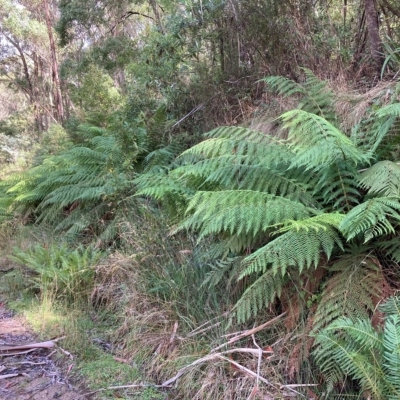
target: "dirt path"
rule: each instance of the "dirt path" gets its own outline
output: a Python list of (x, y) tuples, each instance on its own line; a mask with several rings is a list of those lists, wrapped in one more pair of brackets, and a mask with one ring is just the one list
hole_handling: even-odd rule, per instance
[(14, 316), (0, 301), (0, 400), (46, 400), (50, 399), (69, 400), (87, 400), (88, 398), (77, 391), (68, 380), (68, 368), (74, 362), (70, 360), (58, 348), (36, 349), (24, 354), (14, 354), (22, 351), (2, 351), (5, 347), (31, 344), (37, 341), (33, 334), (25, 327), (21, 320)]

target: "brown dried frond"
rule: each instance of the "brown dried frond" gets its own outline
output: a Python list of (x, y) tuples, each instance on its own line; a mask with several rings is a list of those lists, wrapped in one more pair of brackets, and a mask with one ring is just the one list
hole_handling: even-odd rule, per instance
[(383, 105), (388, 104), (391, 99), (391, 94), (398, 83), (393, 81), (381, 82), (374, 87), (366, 90), (362, 87), (356, 88), (346, 86), (340, 87), (336, 86), (335, 91), (337, 95), (336, 107), (336, 111), (343, 123), (344, 130), (348, 131), (353, 127), (360, 123), (372, 105), (379, 99), (382, 106)]

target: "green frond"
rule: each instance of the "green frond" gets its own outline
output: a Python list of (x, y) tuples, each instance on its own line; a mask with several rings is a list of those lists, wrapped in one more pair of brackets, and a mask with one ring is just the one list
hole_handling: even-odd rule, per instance
[(290, 148), (296, 155), (291, 163), (292, 167), (297, 167), (302, 166), (309, 170), (319, 171), (324, 168), (336, 162), (349, 162), (355, 164), (365, 160), (365, 155), (356, 148), (351, 140), (338, 129), (325, 119), (317, 115), (300, 110), (292, 110), (281, 115), (280, 118), (284, 123), (283, 128), (288, 129), (288, 140)]
[(268, 143), (279, 142), (279, 140), (273, 137), (261, 132), (256, 131), (251, 129), (238, 126), (220, 126), (204, 134), (204, 137), (207, 139), (211, 138), (218, 139), (227, 139), (238, 142), (245, 141), (256, 143)]
[(233, 280), (235, 282), (240, 270), (242, 257), (228, 257), (224, 259), (215, 260), (215, 261), (207, 264), (210, 270), (206, 275), (204, 280), (202, 283), (202, 287), (207, 287), (210, 289), (214, 288), (221, 283), (226, 287), (231, 287)]
[(392, 400), (400, 398), (400, 382), (399, 378), (400, 374), (400, 314), (386, 316), (386, 319), (382, 338), (383, 350), (383, 366), (385, 370), (385, 376), (387, 385), (390, 387), (389, 394), (387, 398)]
[(201, 238), (207, 235), (225, 232), (236, 235), (245, 234), (249, 234), (254, 236), (262, 232), (266, 232), (272, 225), (276, 224), (285, 219), (299, 219), (310, 215), (312, 210), (299, 203), (280, 197), (255, 191), (241, 190), (227, 190), (225, 191), (207, 192), (201, 191), (197, 192), (189, 203), (187, 213), (194, 212), (181, 224), (181, 228), (198, 230)]
[[(268, 165), (279, 164), (283, 160), (287, 163), (287, 157), (289, 157), (290, 151), (287, 147), (275, 142), (269, 137), (264, 134), (264, 143), (253, 141), (246, 139), (241, 140), (228, 138), (210, 138), (196, 145), (182, 153), (177, 160), (182, 159), (185, 163), (188, 156), (200, 156), (201, 159), (232, 155), (241, 156), (246, 156), (254, 158), (257, 160), (268, 160)], [(231, 129), (236, 130), (233, 126)]]
[(176, 157), (182, 150), (182, 146), (178, 143), (173, 142), (168, 145), (164, 147), (156, 149), (147, 154), (143, 162), (144, 166), (144, 172), (151, 171), (153, 169), (158, 170), (161, 168), (166, 167), (172, 163)]
[(336, 120), (336, 116), (334, 110), (334, 93), (327, 85), (327, 83), (319, 79), (308, 68), (303, 68), (306, 78), (305, 82), (298, 83), (281, 76), (273, 76), (263, 79), (264, 82), (279, 94), (285, 97), (290, 97), (295, 96), (299, 101), (297, 108), (320, 116), (330, 121)]
[(93, 138), (93, 137), (106, 135), (107, 131), (103, 128), (89, 124), (80, 124), (77, 129), (79, 135), (85, 139), (89, 140)]
[(269, 270), (256, 279), (254, 283), (247, 288), (239, 300), (236, 304), (234, 309), (238, 322), (245, 322), (250, 318), (257, 315), (261, 311), (275, 301), (276, 297), (280, 297), (283, 288), (289, 279), (289, 275), (280, 274), (276, 274), (273, 270)]
[(360, 186), (364, 189), (368, 189), (368, 193), (389, 197), (400, 197), (400, 166), (392, 161), (385, 160), (375, 164), (362, 173), (360, 181)]
[(365, 243), (375, 237), (389, 234), (390, 233), (395, 233), (395, 229), (392, 225), (391, 221), (400, 221), (400, 203), (398, 198), (394, 197), (382, 197), (371, 199), (353, 208), (342, 221), (342, 222), (339, 228), (348, 241), (359, 235), (363, 235)]
[(377, 112), (376, 110), (376, 115), (378, 118), (387, 117), (400, 117), (400, 103), (394, 103), (381, 107)]
[(292, 96), (296, 94), (301, 94), (305, 95), (305, 91), (302, 85), (297, 83), (290, 79), (280, 76), (271, 76), (261, 79), (272, 89), (280, 95), (287, 97)]
[(264, 272), (271, 268), (276, 273), (281, 272), (284, 276), (288, 267), (296, 267), (301, 273), (305, 268), (316, 267), (319, 265), (323, 253), (329, 258), (335, 248), (342, 248), (342, 244), (340, 240), (339, 236), (334, 227), (326, 225), (326, 229), (312, 230), (303, 229), (293, 228), (257, 250), (256, 252), (245, 258), (243, 262), (246, 267), (242, 273), (241, 277), (257, 272)]
[(378, 310), (386, 314), (387, 316), (392, 315), (399, 315), (400, 317), (400, 297), (396, 296), (391, 296), (393, 297), (387, 298), (385, 302), (379, 305)]
[(362, 198), (361, 192), (357, 184), (357, 181), (359, 174), (355, 166), (342, 162), (336, 162), (324, 169), (318, 174), (318, 180), (314, 188), (313, 194), (315, 199), (327, 210), (334, 210), (338, 212), (349, 211), (351, 210), (353, 206), (358, 204)]
[(145, 128), (146, 130), (145, 141), (148, 143), (141, 145), (149, 152), (153, 151), (165, 142), (164, 138), (167, 133), (168, 129), (171, 124), (171, 122), (168, 118), (166, 105), (162, 105), (157, 108), (155, 112), (146, 122)]
[(320, 333), (316, 335), (315, 348), (313, 354), (317, 362), (323, 373), (328, 373), (334, 371), (338, 382), (342, 380), (344, 376), (349, 376), (353, 379), (358, 380), (363, 390), (370, 391), (374, 399), (379, 399), (384, 400), (384, 395), (385, 389), (382, 383), (382, 379), (383, 373), (377, 357), (376, 349), (382, 348), (382, 342), (377, 332), (373, 329), (369, 320), (360, 320), (354, 321), (348, 318), (340, 318), (327, 327)]
[(364, 120), (357, 126), (352, 129), (351, 138), (353, 142), (360, 150), (364, 152), (367, 159), (372, 160), (376, 159), (379, 154), (379, 151), (386, 138), (393, 134), (395, 135), (397, 131), (395, 124), (398, 117), (393, 116), (371, 117)]
[(337, 213), (324, 213), (310, 218), (298, 220), (296, 221), (288, 219), (283, 221), (283, 227), (279, 229), (276, 233), (283, 233), (289, 231), (297, 231), (304, 230), (307, 232), (311, 230), (318, 232), (322, 230), (326, 231), (332, 227), (338, 228), (341, 222), (345, 215)]
[(161, 201), (166, 210), (173, 216), (180, 215), (184, 215), (189, 199), (194, 195), (195, 190), (172, 177), (168, 170), (163, 169), (140, 174), (133, 182), (136, 187), (136, 196), (143, 196), (151, 198), (157, 201)]

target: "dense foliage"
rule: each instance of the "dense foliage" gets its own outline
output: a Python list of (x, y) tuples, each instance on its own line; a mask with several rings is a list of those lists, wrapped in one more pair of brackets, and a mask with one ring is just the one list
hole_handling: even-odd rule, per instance
[[(266, 318), (285, 318), (277, 330), (287, 351), (285, 367), (272, 357), (263, 362), (274, 371), (276, 384), (267, 384), (270, 396), (285, 396), (290, 384), (310, 384), (323, 399), (341, 395), (381, 399), (398, 397), (398, 302), (400, 250), (399, 83), (400, 9), (394, 0), (299, 1), (217, 1), (43, 0), (0, 0), (0, 101), (0, 163), (3, 168), (0, 178), (0, 233), (25, 225), (31, 231), (51, 229), (55, 242), (14, 249), (9, 259), (27, 268), (27, 281), (34, 293), (51, 293), (56, 301), (83, 304), (73, 293), (80, 292), (87, 303), (111, 307), (106, 280), (117, 299), (112, 307), (124, 322), (115, 333), (125, 348), (146, 347), (145, 332), (160, 329), (163, 339), (145, 354), (161, 362), (148, 373), (160, 381), (165, 364), (172, 358), (179, 369), (187, 354), (175, 355), (175, 347), (203, 355), (208, 343), (199, 350), (188, 340), (204, 330), (219, 344), (226, 333), (212, 328), (237, 330)], [(202, 383), (175, 398), (214, 399), (239, 397), (236, 370), (231, 379), (224, 366), (212, 365), (193, 375)], [(257, 390), (245, 383), (242, 395), (250, 399), (257, 394), (263, 358), (258, 359)], [(129, 260), (94, 267), (107, 252), (113, 261), (123, 252)], [(153, 312), (156, 307), (174, 308), (172, 333), (159, 321), (169, 321), (164, 309)], [(226, 393), (216, 384), (208, 391), (209, 376), (225, 377)], [(281, 342), (272, 335), (260, 338), (267, 344)], [(218, 353), (231, 369), (236, 361)], [(130, 335), (129, 323), (141, 325)], [(177, 335), (178, 325), (188, 336)], [(242, 362), (253, 369), (250, 358)], [(229, 317), (225, 327), (220, 316)], [(311, 388), (299, 386), (302, 394)]]

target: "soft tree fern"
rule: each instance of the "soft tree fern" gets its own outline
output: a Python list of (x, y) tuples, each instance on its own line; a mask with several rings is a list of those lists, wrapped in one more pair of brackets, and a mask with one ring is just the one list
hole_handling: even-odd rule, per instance
[[(208, 282), (218, 284), (231, 267), (240, 282), (249, 282), (235, 308), (236, 315), (241, 322), (250, 318), (279, 298), (289, 281), (301, 290), (303, 274), (312, 274), (313, 269), (324, 267), (328, 273), (325, 282), (332, 292), (340, 292), (349, 271), (357, 278), (351, 281), (356, 290), (351, 301), (341, 301), (340, 312), (334, 312), (331, 303), (324, 298), (330, 295), (318, 285), (314, 290), (322, 293), (320, 308), (313, 312), (317, 317), (318, 327), (322, 328), (341, 315), (364, 316), (373, 308), (368, 300), (375, 294), (379, 296), (384, 278), (381, 269), (377, 267), (375, 251), (390, 257), (400, 256), (400, 247), (396, 245), (400, 205), (397, 164), (389, 161), (374, 163), (375, 152), (385, 136), (390, 133), (398, 113), (398, 107), (394, 105), (376, 113), (372, 112), (367, 118), (378, 123), (363, 124), (351, 135), (342, 131), (334, 110), (332, 92), (307, 70), (307, 81), (303, 86), (281, 77), (266, 78), (266, 82), (281, 94), (299, 98), (299, 108), (284, 113), (275, 120), (279, 125), (278, 132), (274, 130), (267, 134), (240, 127), (220, 127), (206, 134), (205, 140), (182, 153), (161, 178), (144, 174), (137, 181), (139, 194), (177, 205), (175, 211), (181, 214), (179, 229), (189, 229), (198, 233), (199, 242), (210, 237), (215, 243), (208, 246), (208, 256), (216, 258), (209, 261), (215, 266), (223, 266), (224, 275), (214, 267), (215, 279), (208, 277)], [(349, 255), (351, 246), (358, 245), (367, 240), (371, 246), (356, 255)], [(362, 284), (366, 278), (371, 286)], [(330, 311), (324, 317), (323, 309)]]
[[(135, 130), (128, 132), (129, 138), (124, 132), (101, 128), (85, 124), (78, 127), (78, 135), (82, 142), (56, 155), (45, 158), (41, 164), (18, 176), (13, 176), (2, 182), (3, 195), (0, 199), (0, 207), (10, 214), (29, 214), (35, 222), (51, 224), (57, 230), (73, 237), (78, 234), (96, 235), (101, 243), (105, 243), (116, 238), (122, 222), (129, 218), (130, 214), (140, 213), (143, 209), (140, 198), (134, 197), (136, 189), (132, 179), (144, 171), (157, 171), (174, 159), (180, 150), (180, 146), (172, 142), (162, 142), (163, 131), (167, 125), (165, 108), (159, 108), (153, 117), (147, 120), (147, 125), (138, 125)], [(129, 146), (125, 143), (129, 140)]]

